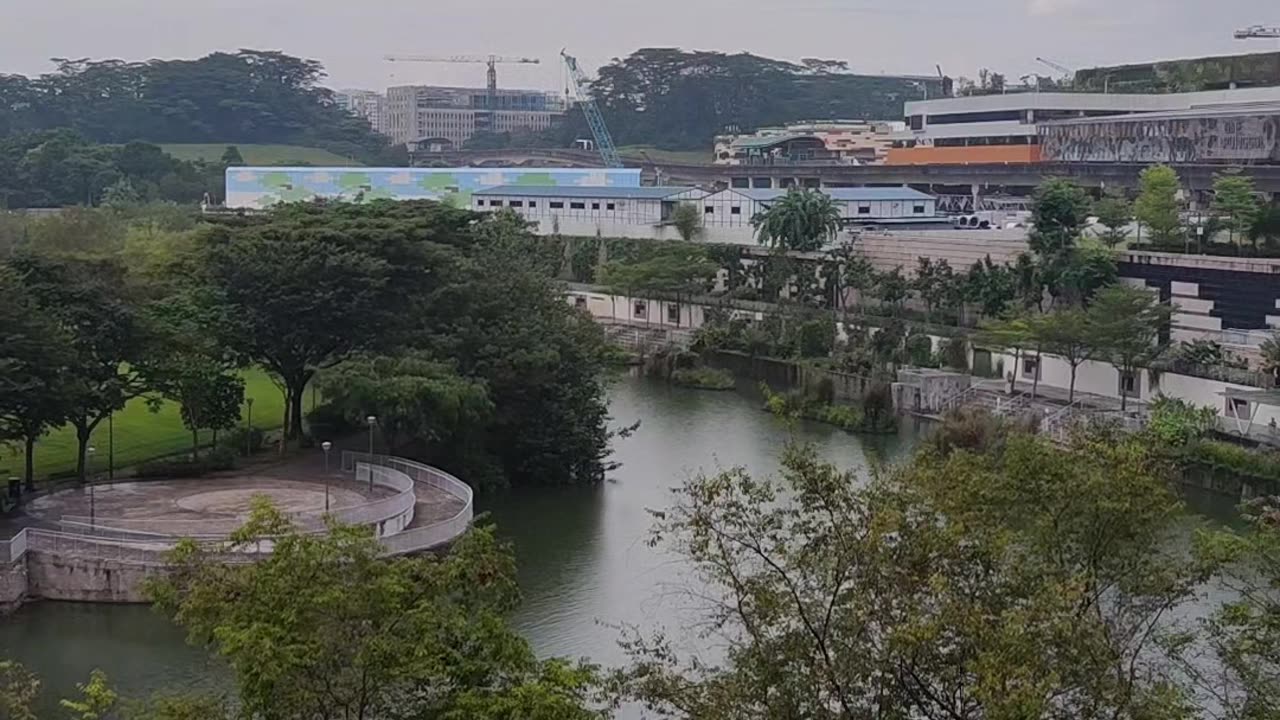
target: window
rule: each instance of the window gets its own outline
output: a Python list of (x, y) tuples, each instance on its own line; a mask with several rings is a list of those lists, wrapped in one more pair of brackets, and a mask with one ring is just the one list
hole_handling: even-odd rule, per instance
[(537, 202), (536, 200), (532, 200), (528, 202), (528, 207), (531, 208), (537, 208)]
[(741, 210), (742, 210), (740, 206), (731, 206), (730, 211), (731, 215), (741, 215)]
[(570, 202), (570, 209), (581, 210), (585, 210), (585, 203), (581, 202)]
[(616, 210), (616, 204), (611, 202), (606, 204), (606, 208), (607, 210), (612, 211)]
[(510, 207), (515, 208), (525, 206), (523, 201), (514, 200), (509, 203)]
[(708, 205), (704, 207), (704, 214), (709, 215), (714, 214), (715, 210), (714, 206)]
[(586, 297), (576, 296), (574, 302), (575, 307), (585, 309), (587, 306), (587, 301)]
[(481, 199), (477, 201), (477, 206), (480, 207), (484, 207), (485, 205), (485, 200)]
[(871, 215), (871, 207), (868, 205), (859, 205), (857, 212), (860, 215)]
[(667, 304), (667, 321), (671, 323), (680, 324), (681, 314), (679, 304)]
[(1023, 372), (1022, 377), (1025, 379), (1031, 379), (1033, 380), (1039, 377), (1040, 371), (1040, 363), (1038, 359), (1034, 358), (1024, 358), (1023, 363)]
[(647, 302), (642, 300), (638, 300), (634, 302), (633, 313), (633, 317), (639, 319), (647, 319)]
[(591, 209), (594, 210), (600, 210), (600, 203), (598, 202), (593, 202), (592, 205)]
[(499, 200), (491, 200), (490, 202), (490, 206), (495, 207), (502, 207), (503, 205), (503, 201)]
[(564, 202), (560, 201), (550, 201), (549, 205), (551, 209), (564, 209)]
[(913, 207), (914, 214), (924, 214), (926, 209), (924, 204), (915, 204)]
[(1140, 394), (1140, 388), (1136, 372), (1131, 371), (1129, 372), (1120, 372), (1119, 389), (1122, 396), (1129, 397), (1138, 397)]

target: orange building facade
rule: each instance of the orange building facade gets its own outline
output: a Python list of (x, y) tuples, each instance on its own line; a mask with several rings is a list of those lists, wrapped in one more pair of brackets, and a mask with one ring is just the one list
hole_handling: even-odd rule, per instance
[(928, 146), (920, 146), (908, 148), (892, 148), (887, 152), (885, 165), (954, 165), (977, 164), (1022, 164), (1037, 163), (1041, 161), (1041, 149), (1039, 145), (989, 145), (936, 147)]

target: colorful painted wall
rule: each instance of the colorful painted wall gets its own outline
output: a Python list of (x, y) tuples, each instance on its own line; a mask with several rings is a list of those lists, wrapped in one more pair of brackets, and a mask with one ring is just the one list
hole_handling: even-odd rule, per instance
[(231, 208), (262, 209), (280, 202), (304, 201), (320, 197), (352, 200), (395, 199), (433, 199), (466, 208), (471, 206), (471, 194), (477, 190), (506, 185), (545, 186), (636, 187), (640, 185), (640, 169), (495, 168), (383, 168), (303, 167), (231, 167), (226, 170), (226, 205)]

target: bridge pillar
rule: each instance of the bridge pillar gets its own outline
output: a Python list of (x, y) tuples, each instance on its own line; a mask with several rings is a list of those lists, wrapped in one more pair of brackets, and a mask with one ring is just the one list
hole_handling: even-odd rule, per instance
[(975, 212), (980, 208), (980, 201), (981, 189), (978, 183), (971, 184), (972, 207)]

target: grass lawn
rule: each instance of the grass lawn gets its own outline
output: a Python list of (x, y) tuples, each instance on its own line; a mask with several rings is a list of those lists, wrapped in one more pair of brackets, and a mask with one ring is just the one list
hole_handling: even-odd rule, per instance
[[(154, 414), (143, 399), (135, 399), (114, 417), (115, 467), (121, 468), (190, 448), (191, 436), (182, 423), (177, 405), (167, 401)], [(37, 478), (75, 471), (77, 446), (74, 428), (66, 426), (48, 434), (35, 447), (35, 465)], [(253, 399), (253, 426), (265, 429), (280, 428), (283, 411), (283, 395), (265, 373), (259, 370), (251, 370), (244, 373), (246, 384), (246, 397)], [(20, 443), (10, 451), (0, 450), (0, 476), (22, 475), (25, 460)], [(96, 430), (91, 443), (97, 450), (96, 467), (105, 473), (108, 449), (108, 423), (104, 420)], [(311, 409), (310, 398), (304, 398), (304, 411)], [(202, 443), (210, 438), (210, 433), (202, 433)], [(242, 414), (242, 422), (247, 418)]]
[(644, 155), (657, 162), (665, 162), (675, 164), (710, 164), (713, 160), (712, 153), (706, 150), (684, 151), (664, 150), (642, 145), (618, 147), (619, 155), (640, 158)]
[[(326, 166), (360, 166), (359, 162), (322, 149), (301, 146), (262, 144), (236, 144), (246, 163), (253, 165), (303, 165)], [(162, 149), (177, 159), (191, 161), (199, 160), (216, 161), (220, 159), (228, 144), (163, 144)]]

